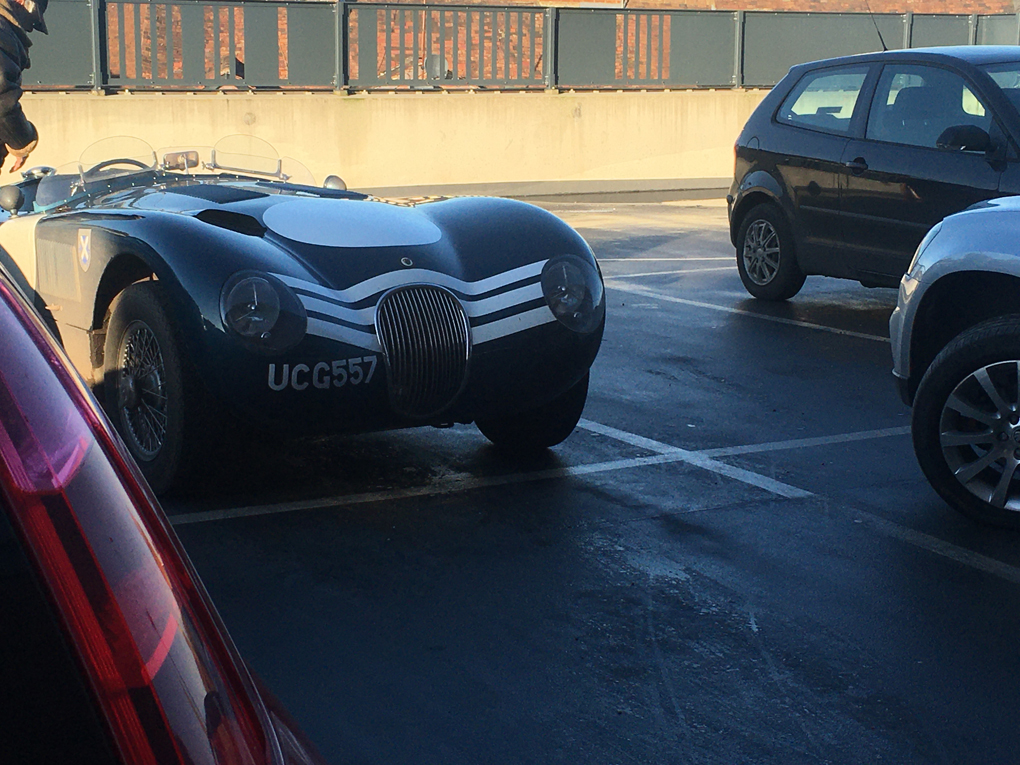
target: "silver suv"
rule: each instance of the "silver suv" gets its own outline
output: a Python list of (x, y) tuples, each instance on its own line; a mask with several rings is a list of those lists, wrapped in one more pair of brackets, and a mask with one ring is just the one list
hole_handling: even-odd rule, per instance
[(982, 522), (1020, 529), (1020, 283), (1020, 196), (980, 203), (941, 222), (925, 236), (900, 284), (898, 304), (889, 322), (895, 375), (903, 401), (913, 406), (912, 433), (915, 452), (923, 472), (939, 494), (953, 507)]

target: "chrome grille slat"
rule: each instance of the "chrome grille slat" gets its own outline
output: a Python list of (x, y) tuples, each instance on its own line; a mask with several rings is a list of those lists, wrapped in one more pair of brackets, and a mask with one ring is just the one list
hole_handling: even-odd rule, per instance
[(460, 301), (448, 290), (430, 285), (412, 285), (395, 289), (383, 295), (376, 312), (376, 330), (386, 366), (391, 404), (397, 413), (410, 417), (425, 418), (437, 415), (452, 404), (464, 386), (471, 349), (469, 323)]
[(415, 403), (420, 407), (423, 402), (429, 400), (431, 393), (431, 376), (425, 373), (434, 363), (434, 349), (428, 323), (424, 320), (427, 310), (425, 297), (420, 291), (414, 291), (410, 296), (416, 311), (415, 315), (420, 335), (424, 358), (422, 364), (418, 365), (417, 370), (418, 395)]

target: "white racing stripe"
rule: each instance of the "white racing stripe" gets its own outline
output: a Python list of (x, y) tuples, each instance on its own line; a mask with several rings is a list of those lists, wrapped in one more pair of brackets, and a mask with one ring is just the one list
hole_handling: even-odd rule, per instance
[[(537, 276), (545, 265), (545, 261), (511, 270), (476, 282), (465, 282), (448, 275), (423, 269), (413, 269), (385, 274), (362, 282), (346, 290), (333, 290), (292, 277), (275, 275), (288, 285), (303, 291), (299, 298), (307, 311), (334, 317), (367, 329), (356, 329), (322, 319), (309, 317), (307, 330), (308, 334), (335, 340), (373, 351), (382, 350), (374, 330), (376, 306), (354, 309), (331, 301), (353, 302), (393, 287), (414, 284), (431, 284), (444, 287), (469, 295), (478, 295), (521, 280)], [(478, 300), (458, 298), (468, 318), (479, 318), (542, 298), (543, 294), (541, 283), (537, 282)], [(477, 345), (556, 320), (547, 308), (541, 307), (504, 318), (472, 329), (472, 342)]]
[[(471, 329), (472, 344), (476, 346), (503, 337), (556, 321), (554, 316), (546, 305), (538, 308), (526, 311), (478, 326)], [(307, 325), (307, 334), (334, 340), (375, 352), (381, 352), (381, 345), (376, 335), (335, 323), (309, 317)]]
[(307, 334), (342, 342), (360, 348), (375, 352), (381, 352), (381, 346), (375, 334), (362, 331), (341, 325), (310, 317), (307, 321)]
[(669, 302), (755, 318), (776, 323), (822, 331), (840, 335), (875, 341), (889, 343), (889, 337), (873, 335), (796, 320), (762, 314), (742, 309), (676, 297), (624, 283), (614, 283), (617, 277), (606, 277), (606, 289), (611, 289)]
[(461, 301), (467, 315), (472, 318), (477, 318), (544, 297), (541, 283), (536, 283), (522, 287), (487, 298), (475, 301)]
[[(477, 318), (544, 297), (540, 282), (476, 301), (459, 301), (468, 317)], [(306, 310), (336, 317), (345, 321), (367, 327), (374, 327), (376, 306), (371, 306), (360, 309), (349, 308), (308, 295), (299, 295), (300, 299)]]
[(302, 294), (298, 296), (307, 311), (312, 311), (341, 319), (349, 322), (368, 327), (374, 326), (376, 305), (360, 309), (353, 309), (311, 296)]
[(547, 261), (540, 261), (513, 269), (473, 282), (467, 282), (450, 275), (427, 269), (411, 268), (388, 272), (368, 279), (342, 290), (335, 290), (304, 280), (278, 274), (273, 274), (289, 286), (327, 297), (345, 303), (355, 303), (392, 288), (413, 284), (432, 284), (444, 287), (466, 295), (479, 295), (540, 274)]
[(478, 345), (502, 337), (555, 321), (555, 317), (547, 306), (540, 307), (472, 328), (472, 343)]

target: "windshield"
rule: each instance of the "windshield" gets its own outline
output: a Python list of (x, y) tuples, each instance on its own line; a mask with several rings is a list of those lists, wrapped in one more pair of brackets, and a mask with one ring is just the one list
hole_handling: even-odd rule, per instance
[(65, 205), (83, 202), (94, 196), (117, 190), (167, 181), (167, 176), (220, 177), (243, 177), (258, 180), (272, 180), (302, 185), (314, 185), (312, 174), (302, 164), (290, 158), (282, 158), (268, 142), (252, 136), (234, 135), (223, 138), (212, 147), (171, 147), (155, 150), (143, 140), (134, 137), (122, 136), (103, 139), (89, 146), (76, 161), (63, 165), (41, 179), (33, 200), (34, 212), (46, 211)]
[(1005, 62), (981, 67), (993, 80), (1016, 109), (1020, 112), (1020, 62)]

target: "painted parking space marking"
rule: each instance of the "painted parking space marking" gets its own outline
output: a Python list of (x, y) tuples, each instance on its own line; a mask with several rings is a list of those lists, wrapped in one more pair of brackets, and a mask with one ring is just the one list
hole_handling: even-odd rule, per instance
[(451, 476), (424, 486), (274, 504), (242, 507), (203, 512), (177, 514), (169, 517), (173, 526), (236, 518), (342, 507), (369, 503), (463, 492), (478, 489), (632, 469), (652, 465), (684, 463), (748, 484), (786, 498), (807, 498), (814, 494), (751, 471), (725, 464), (705, 455), (646, 438), (587, 420), (581, 420), (578, 427), (654, 453), (650, 456), (613, 460), (583, 465), (498, 476), (479, 477), (471, 476)]
[(675, 453), (660, 453), (645, 457), (629, 458), (575, 466), (489, 477), (451, 476), (428, 485), (408, 488), (364, 493), (266, 505), (250, 506), (203, 512), (185, 513), (168, 516), (174, 526), (221, 520), (312, 510), (329, 509), (378, 502), (457, 493), (478, 489), (512, 485), (554, 479), (581, 476), (642, 467), (688, 461), (680, 449)]
[(901, 525), (867, 512), (856, 511), (851, 508), (849, 512), (854, 513), (862, 523), (873, 530), (939, 556), (978, 570), (1012, 583), (1020, 584), (1020, 569), (990, 557), (953, 544), (930, 535)]
[(620, 274), (604, 275), (608, 286), (613, 286), (607, 283), (617, 279), (626, 279), (666, 275), (700, 273), (726, 271), (736, 271), (736, 265), (721, 267), (696, 268), (673, 270), (667, 270), (629, 274)]
[(253, 516), (342, 507), (377, 502), (464, 492), (471, 490), (561, 478), (582, 476), (670, 463), (685, 463), (759, 487), (781, 496), (792, 498), (814, 496), (809, 492), (718, 461), (713, 458), (858, 441), (907, 434), (910, 428), (892, 428), (802, 439), (697, 451), (688, 450), (587, 420), (581, 420), (578, 427), (654, 453), (650, 456), (615, 460), (548, 470), (486, 477), (450, 476), (429, 485), (308, 500), (172, 515), (169, 520), (175, 525), (181, 525)]
[(782, 450), (839, 444), (889, 437), (906, 435), (910, 433), (910, 426), (899, 427), (855, 432), (830, 436), (796, 439), (733, 447), (725, 447), (700, 451), (699, 454), (709, 457), (722, 457), (778, 451)]
[(682, 262), (705, 261), (733, 261), (733, 257), (644, 257), (622, 258), (605, 258), (599, 257), (597, 259), (599, 263), (608, 262)]
[[(1016, 584), (1020, 584), (1020, 568), (953, 544), (870, 513), (850, 508), (857, 519), (873, 530), (926, 551)], [(824, 437), (799, 439), (685, 453), (705, 462), (682, 460), (717, 473), (715, 466), (726, 464), (708, 458), (712, 456), (730, 456), (869, 440), (910, 434), (909, 426), (856, 432)], [(586, 420), (581, 420), (579, 427), (608, 436), (637, 447), (658, 451), (665, 456), (680, 450), (667, 444)], [(800, 496), (813, 496), (807, 491)], [(751, 476), (758, 476), (745, 470)]]
[(618, 276), (606, 277), (606, 288), (683, 305), (708, 309), (736, 315), (742, 315), (775, 323), (827, 332), (844, 336), (886, 343), (890, 342), (889, 337), (863, 333), (781, 317), (777, 317), (733, 307), (676, 297), (659, 292), (617, 281)]
[(578, 424), (579, 428), (621, 441), (633, 446), (666, 455), (674, 455), (680, 461), (739, 481), (757, 487), (786, 498), (801, 498), (813, 496), (812, 493), (759, 474), (715, 460), (698, 452), (686, 450), (588, 420), (582, 419)]
[[(581, 420), (580, 428), (656, 453), (649, 456), (606, 461), (590, 464), (498, 476), (481, 477), (454, 475), (424, 486), (264, 505), (257, 505), (210, 511), (169, 515), (168, 520), (175, 526), (250, 517), (339, 508), (386, 501), (453, 494), (479, 489), (598, 474), (675, 463), (684, 463), (761, 488), (786, 498), (811, 498), (812, 493), (719, 461), (715, 457), (767, 452), (905, 435), (910, 432), (907, 427), (881, 429), (814, 438), (809, 438), (699, 451), (690, 451), (588, 420)], [(1020, 568), (928, 535), (865, 511), (849, 508), (849, 512), (865, 526), (883, 535), (1012, 583), (1020, 584)]]

